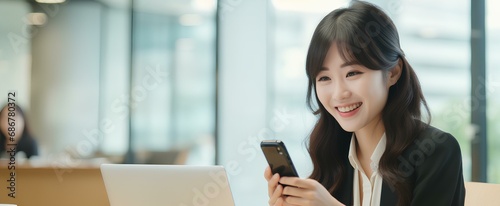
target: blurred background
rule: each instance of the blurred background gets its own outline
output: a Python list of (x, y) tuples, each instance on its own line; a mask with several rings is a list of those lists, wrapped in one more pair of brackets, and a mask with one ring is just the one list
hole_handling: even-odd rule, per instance
[[(0, 104), (7, 104), (7, 92), (16, 91), (16, 103), (24, 109), (29, 127), (39, 146), (39, 155), (29, 160), (55, 167), (75, 167), (105, 162), (166, 164), (225, 165), (237, 205), (267, 204), (267, 187), (263, 175), (266, 163), (259, 146), (262, 139), (280, 139), (285, 141), (301, 177), (307, 177), (312, 169), (305, 142), (316, 119), (305, 105), (307, 82), (304, 65), (309, 41), (316, 26), (323, 17), (334, 9), (348, 5), (348, 0), (86, 0), (69, 0), (58, 3), (43, 3), (34, 1), (0, 0)], [(461, 144), (465, 181), (500, 182), (500, 149), (500, 109), (500, 28), (499, 1), (486, 0), (485, 12), (470, 12), (482, 1), (452, 0), (372, 0), (389, 14), (399, 30), (402, 48), (418, 75), (431, 110), (433, 125), (454, 135)], [(485, 49), (475, 50), (480, 43), (472, 40), (483, 36)], [(477, 19), (485, 24), (485, 33), (475, 29)], [(486, 107), (477, 106), (486, 102)]]

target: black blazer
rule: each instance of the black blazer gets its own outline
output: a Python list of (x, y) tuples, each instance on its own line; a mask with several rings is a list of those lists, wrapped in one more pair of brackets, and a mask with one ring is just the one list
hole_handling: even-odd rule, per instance
[[(17, 143), (16, 154), (21, 151), (25, 153), (27, 158), (30, 158), (35, 155), (38, 155), (38, 151), (37, 142), (31, 136), (27, 136), (23, 134)], [(4, 134), (0, 134), (0, 153), (2, 153), (6, 152), (5, 149), (7, 143), (6, 142), (6, 138), (2, 135)]]
[[(398, 159), (399, 167), (405, 175), (407, 180), (412, 183), (413, 187), (411, 206), (447, 206), (464, 205), (465, 195), (461, 153), (459, 145), (455, 138), (452, 135), (430, 126), (422, 132), (412, 145), (409, 146)], [(353, 205), (353, 176), (354, 170), (350, 164), (348, 164), (347, 178), (343, 181), (341, 189), (333, 196), (346, 205)], [(384, 181), (382, 188), (381, 201), (380, 206), (396, 205), (397, 201), (397, 197), (395, 191)]]

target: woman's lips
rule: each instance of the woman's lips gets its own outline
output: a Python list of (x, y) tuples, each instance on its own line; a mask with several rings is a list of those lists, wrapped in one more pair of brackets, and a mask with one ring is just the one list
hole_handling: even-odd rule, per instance
[(345, 106), (337, 107), (336, 106), (337, 111), (339, 111), (340, 116), (345, 117), (349, 117), (355, 115), (361, 106), (363, 104), (360, 102), (357, 103)]

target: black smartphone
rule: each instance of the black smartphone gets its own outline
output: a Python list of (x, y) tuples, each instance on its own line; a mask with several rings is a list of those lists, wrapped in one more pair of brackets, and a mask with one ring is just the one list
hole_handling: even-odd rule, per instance
[(279, 140), (265, 140), (261, 142), (261, 148), (269, 165), (271, 169), (273, 174), (278, 173), (281, 177), (285, 176), (298, 177), (298, 174), (294, 166), (290, 156), (283, 142)]

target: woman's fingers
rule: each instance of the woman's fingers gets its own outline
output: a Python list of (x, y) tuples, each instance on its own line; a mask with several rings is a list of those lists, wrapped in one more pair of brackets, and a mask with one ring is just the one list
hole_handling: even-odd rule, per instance
[(281, 179), (280, 177), (279, 183), (284, 184), (282, 185), (287, 185), (302, 188), (310, 188), (312, 187), (311, 183), (312, 184), (308, 179), (301, 179), (297, 177), (282, 177)]
[(279, 197), (275, 204), (273, 205), (276, 206), (287, 206), (290, 205), (286, 203), (283, 197)]
[(307, 204), (307, 200), (305, 199), (292, 196), (288, 196), (283, 198), (283, 202), (286, 203), (283, 205), (303, 205)]
[(270, 206), (281, 205), (283, 204), (283, 199), (281, 197), (283, 189), (283, 187), (282, 185), (278, 185), (274, 191), (270, 196), (269, 203)]
[(276, 189), (279, 184), (278, 185), (279, 179), (280, 179), (278, 174), (276, 174), (272, 176), (268, 181), (268, 189), (269, 197), (271, 197), (273, 193)]
[(269, 166), (267, 166), (264, 173), (264, 176), (268, 182), (272, 177), (272, 172)]
[(269, 200), (269, 205), (273, 205), (272, 206), (276, 205), (280, 206), (283, 205), (283, 200), (281, 197), (283, 190), (283, 186), (279, 185), (279, 181), (280, 177), (278, 173), (273, 175), (271, 170), (269, 166), (265, 169), (264, 175), (266, 179), (268, 182), (268, 194), (270, 199)]
[(292, 186), (285, 186), (282, 193), (285, 196), (290, 196), (303, 197), (307, 194), (304, 194), (308, 191), (307, 190), (299, 188)]

